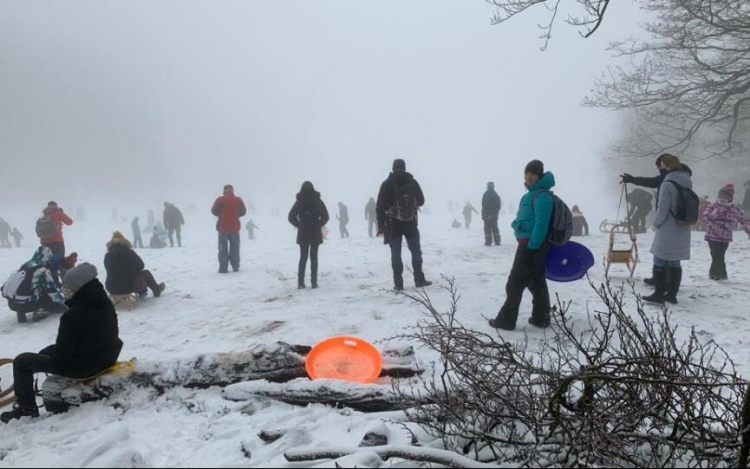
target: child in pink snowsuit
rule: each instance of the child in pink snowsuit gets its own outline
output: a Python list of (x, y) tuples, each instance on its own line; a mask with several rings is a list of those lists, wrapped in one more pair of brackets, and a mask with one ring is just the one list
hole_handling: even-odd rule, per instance
[(725, 255), (731, 242), (733, 241), (733, 233), (732, 228), (739, 222), (746, 233), (750, 236), (750, 221), (740, 208), (733, 205), (734, 193), (734, 184), (728, 184), (720, 190), (717, 201), (710, 204), (704, 212), (706, 223), (706, 231), (705, 240), (709, 243), (712, 259), (712, 264), (710, 270), (710, 279), (715, 280), (724, 280), (728, 278), (725, 261)]

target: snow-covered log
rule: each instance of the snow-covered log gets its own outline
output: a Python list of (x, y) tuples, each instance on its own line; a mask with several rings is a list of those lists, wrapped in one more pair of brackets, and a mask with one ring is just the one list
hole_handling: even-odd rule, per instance
[[(269, 346), (258, 346), (244, 352), (203, 355), (187, 360), (172, 362), (149, 362), (139, 361), (134, 371), (124, 374), (116, 373), (102, 376), (89, 381), (84, 381), (56, 376), (49, 376), (43, 386), (45, 408), (52, 413), (64, 412), (71, 406), (104, 399), (134, 387), (151, 387), (160, 392), (173, 387), (197, 388), (201, 389), (217, 386), (226, 386), (237, 383), (259, 380), (275, 383), (281, 383), (307, 377), (304, 364), (311, 347), (295, 345), (280, 342)], [(415, 360), (413, 349), (408, 347), (383, 351), (384, 365), (381, 377), (411, 377), (422, 372)]]
[(499, 466), (492, 464), (484, 464), (465, 457), (453, 452), (431, 448), (404, 446), (382, 446), (366, 448), (328, 448), (309, 450), (297, 450), (284, 452), (284, 457), (290, 462), (303, 462), (336, 459), (357, 454), (368, 455), (375, 454), (383, 461), (393, 458), (397, 458), (417, 462), (438, 464), (454, 468), (495, 468)]
[(226, 399), (234, 401), (242, 401), (252, 399), (256, 397), (266, 397), (294, 405), (323, 404), (338, 407), (345, 407), (364, 412), (378, 412), (402, 409), (398, 397), (393, 391), (390, 384), (367, 384), (351, 383), (333, 380), (315, 380), (299, 379), (286, 383), (270, 383), (266, 381), (257, 381), (241, 383), (229, 386), (223, 390), (222, 394)]

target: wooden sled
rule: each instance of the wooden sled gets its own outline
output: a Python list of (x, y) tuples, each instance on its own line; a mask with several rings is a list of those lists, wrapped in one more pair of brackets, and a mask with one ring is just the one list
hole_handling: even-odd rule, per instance
[(140, 299), (137, 294), (131, 293), (132, 294), (118, 295), (110, 295), (110, 298), (117, 312), (118, 311), (131, 311), (137, 308)]
[[(13, 395), (14, 389), (12, 382), (8, 388), (4, 390), (0, 387), (0, 409), (15, 402), (17, 398)], [(13, 363), (13, 359), (0, 359), (0, 367), (5, 365), (9, 365)]]
[[(605, 220), (600, 227), (600, 231), (603, 227), (607, 227), (610, 234), (608, 251), (605, 260), (605, 276), (609, 278), (609, 271), (612, 264), (625, 264), (629, 270), (630, 278), (632, 278), (639, 259), (639, 255), (637, 245), (637, 238), (632, 226), (629, 222), (624, 222), (616, 224), (609, 223)], [(630, 249), (615, 249), (615, 245), (618, 238), (622, 239), (623, 235), (629, 235)]]

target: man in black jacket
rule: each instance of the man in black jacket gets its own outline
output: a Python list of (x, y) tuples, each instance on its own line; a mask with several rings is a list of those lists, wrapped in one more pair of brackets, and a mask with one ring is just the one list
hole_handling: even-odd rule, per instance
[(499, 246), (501, 241), (498, 224), (499, 213), (501, 209), (501, 200), (499, 196), (496, 192), (494, 182), (487, 182), (487, 189), (482, 198), (482, 218), (484, 222), (485, 246), (491, 246), (494, 239), (495, 245)]
[(390, 245), (394, 284), (394, 289), (400, 291), (404, 289), (403, 279), (402, 243), (405, 236), (411, 255), (415, 286), (419, 288), (433, 284), (425, 279), (422, 266), (423, 262), (420, 241), (420, 233), (418, 227), (418, 208), (424, 205), (425, 201), (421, 187), (411, 174), (406, 171), (405, 161), (401, 158), (393, 161), (392, 171), (387, 179), (381, 185), (376, 206), (378, 226), (378, 235), (383, 234), (384, 238), (384, 244)]
[(4, 423), (23, 417), (39, 417), (33, 385), (34, 373), (50, 373), (80, 379), (94, 376), (115, 364), (121, 351), (123, 343), (119, 338), (118, 322), (116, 312), (101, 283), (96, 279), (97, 271), (93, 264), (83, 263), (68, 271), (63, 280), (63, 290), (69, 299), (66, 303), (69, 309), (61, 318), (56, 343), (42, 350), (39, 354), (25, 353), (18, 356), (13, 363), (14, 375), (14, 391), (18, 402), (13, 410), (0, 414), (0, 420)]
[(174, 247), (174, 240), (173, 236), (176, 232), (178, 247), (181, 247), (181, 226), (184, 225), (184, 218), (180, 210), (172, 204), (165, 202), (164, 206), (165, 206), (163, 217), (164, 226), (168, 233), (170, 247)]

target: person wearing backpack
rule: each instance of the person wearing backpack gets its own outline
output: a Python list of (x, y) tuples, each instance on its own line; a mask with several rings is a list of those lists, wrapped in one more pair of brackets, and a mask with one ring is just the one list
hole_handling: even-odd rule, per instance
[(73, 220), (67, 215), (63, 211), (54, 201), (50, 201), (47, 206), (43, 211), (43, 216), (37, 222), (37, 235), (39, 236), (41, 245), (49, 247), (55, 255), (65, 257), (66, 250), (63, 235), (63, 224), (70, 226), (73, 224)]
[(64, 277), (63, 284), (68, 309), (60, 319), (56, 342), (37, 353), (24, 353), (16, 357), (13, 364), (14, 390), (17, 402), (11, 411), (0, 414), (0, 421), (7, 424), (11, 421), (25, 417), (35, 418), (39, 416), (34, 389), (34, 373), (45, 373), (78, 379), (91, 377), (109, 368), (116, 363), (124, 344), (119, 337), (118, 319), (114, 308), (97, 276), (97, 269), (91, 264), (83, 263), (69, 270)]
[(660, 171), (665, 172), (664, 181), (659, 189), (657, 208), (653, 225), (655, 233), (650, 252), (654, 255), (653, 269), (655, 290), (653, 294), (642, 298), (644, 301), (660, 304), (667, 302), (675, 304), (682, 280), (682, 272), (681, 261), (690, 260), (692, 226), (697, 222), (698, 216), (699, 199), (692, 191), (692, 181), (690, 172), (686, 171), (677, 156), (667, 154), (660, 160)]
[(35, 252), (31, 260), (25, 263), (16, 271), (8, 279), (2, 286), (2, 296), (7, 300), (9, 309), (16, 312), (18, 323), (27, 323), (27, 313), (33, 313), (32, 321), (36, 322), (47, 317), (49, 313), (59, 313), (65, 310), (64, 303), (65, 299), (61, 291), (60, 286), (55, 280), (60, 264), (64, 264), (68, 268), (72, 268), (75, 264), (77, 257), (74, 253), (64, 259), (57, 256), (46, 246), (40, 246)]
[(218, 219), (216, 226), (218, 233), (218, 241), (219, 251), (218, 255), (219, 265), (219, 274), (226, 274), (228, 271), (228, 266), (230, 263), (235, 273), (240, 270), (240, 237), (241, 227), (240, 218), (246, 215), (247, 210), (243, 200), (234, 194), (234, 189), (232, 185), (225, 185), (223, 195), (217, 198), (212, 207), (211, 211)]
[(404, 289), (403, 277), (402, 244), (405, 237), (412, 257), (412, 265), (415, 285), (418, 289), (433, 284), (427, 280), (423, 271), (423, 262), (418, 224), (418, 209), (424, 205), (425, 200), (421, 187), (412, 174), (406, 172), (406, 165), (404, 159), (395, 159), (392, 166), (392, 171), (387, 179), (381, 184), (376, 205), (378, 228), (378, 235), (383, 235), (385, 244), (390, 246), (394, 285), (396, 292)]
[(297, 229), (297, 236), (296, 241), (300, 248), (300, 257), (298, 267), (298, 289), (305, 289), (305, 274), (307, 262), (309, 257), (311, 266), (311, 287), (314, 289), (318, 288), (318, 255), (319, 247), (323, 242), (322, 228), (329, 220), (329, 213), (321, 198), (320, 193), (316, 191), (311, 181), (304, 181), (288, 216), (289, 223)]
[(725, 258), (729, 245), (733, 240), (733, 227), (736, 223), (740, 224), (746, 233), (750, 236), (750, 219), (744, 214), (742, 210), (733, 204), (735, 189), (733, 184), (726, 184), (719, 192), (717, 201), (710, 204), (703, 213), (706, 226), (706, 232), (705, 239), (709, 244), (712, 260), (709, 275), (712, 280), (728, 280)]
[(495, 190), (494, 182), (487, 182), (487, 189), (482, 198), (482, 218), (484, 222), (485, 246), (491, 246), (493, 241), (497, 247), (501, 244), (500, 234), (498, 224), (500, 211), (502, 206), (500, 197)]
[(550, 190), (556, 185), (553, 173), (544, 171), (544, 163), (536, 159), (527, 164), (524, 173), (526, 193), (521, 200), (516, 218), (512, 224), (518, 245), (513, 265), (506, 286), (506, 300), (496, 317), (488, 321), (491, 327), (511, 331), (515, 329), (524, 290), (529, 289), (533, 296), (533, 308), (529, 324), (541, 328), (547, 328), (550, 323), (550, 298), (546, 278), (546, 258), (551, 246), (548, 238), (555, 202)]

